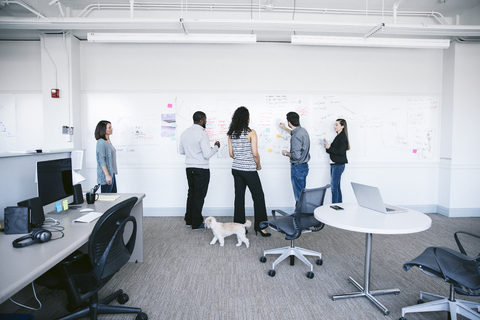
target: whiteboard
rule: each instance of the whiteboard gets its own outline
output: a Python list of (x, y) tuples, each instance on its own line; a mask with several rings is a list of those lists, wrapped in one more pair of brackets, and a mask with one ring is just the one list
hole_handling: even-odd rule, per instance
[(286, 115), (290, 110), (300, 114), (301, 124), (309, 132), (311, 141), (311, 163), (328, 161), (328, 156), (323, 145), (323, 138), (331, 142), (335, 136), (333, 125), (337, 118), (347, 119), (351, 149), (347, 154), (348, 158), (357, 161), (438, 161), (440, 100), (438, 96), (421, 96), (374, 94), (364, 95), (346, 94), (260, 93), (83, 93), (82, 98), (84, 117), (84, 140), (87, 150), (95, 150), (94, 129), (99, 120), (107, 120), (111, 122), (114, 130), (111, 140), (117, 151), (117, 162), (122, 163), (156, 163), (184, 161), (184, 157), (178, 154), (178, 140), (182, 132), (193, 123), (192, 116), (195, 111), (201, 110), (207, 114), (207, 123), (206, 130), (212, 143), (217, 140), (221, 142), (222, 147), (214, 161), (230, 161), (226, 147), (227, 138), (226, 134), (234, 111), (240, 106), (246, 106), (250, 112), (250, 127), (256, 131), (259, 139), (259, 152), (263, 162), (274, 162), (285, 163), (280, 151), (284, 149), (289, 149), (290, 135), (279, 127), (279, 122), (286, 122)]

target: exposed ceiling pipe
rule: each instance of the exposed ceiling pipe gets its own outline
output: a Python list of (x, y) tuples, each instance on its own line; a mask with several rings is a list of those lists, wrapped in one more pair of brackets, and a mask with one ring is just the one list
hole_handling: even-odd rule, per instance
[(130, 18), (133, 18), (134, 14), (134, 0), (130, 0)]
[(51, 21), (39, 12), (37, 11), (33, 8), (26, 4), (21, 1), (16, 1), (4, 0), (3, 3), (6, 4), (17, 4), (21, 6), (30, 11), (39, 17), (44, 19), (47, 21), (51, 22)]
[(393, 22), (396, 23), (397, 21), (397, 11), (399, 6), (402, 1), (403, 3), (403, 0), (398, 0), (400, 1), (395, 2), (393, 6), (393, 19), (394, 17)]
[[(273, 1), (269, 1), (266, 5), (256, 4), (245, 5), (231, 4), (207, 4), (197, 3), (188, 5), (190, 10), (200, 10), (213, 11), (217, 10), (232, 11), (246, 11), (259, 10), (281, 12), (287, 12), (292, 13), (293, 7), (273, 7)], [(393, 16), (418, 16), (433, 17), (441, 24), (449, 24), (441, 13), (432, 11), (411, 11), (399, 12), (397, 4), (393, 11), (375, 10), (368, 10), (368, 15), (379, 15), (383, 16), (385, 14)], [(335, 9), (323, 8), (303, 8), (295, 7), (296, 13), (323, 14), (339, 14), (364, 15), (366, 10)], [(130, 4), (91, 4), (85, 7), (76, 17), (85, 17), (89, 15), (91, 11), (105, 9), (125, 9), (129, 8)], [(133, 6), (137, 9), (178, 10), (182, 8), (182, 4), (166, 3), (162, 4), (141, 2), (135, 2)], [(400, 4), (401, 0), (396, 3)]]

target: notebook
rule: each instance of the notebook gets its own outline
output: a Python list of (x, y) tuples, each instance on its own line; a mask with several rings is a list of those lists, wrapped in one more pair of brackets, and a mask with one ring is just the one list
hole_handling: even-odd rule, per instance
[(101, 216), (103, 215), (103, 213), (97, 212), (91, 212), (89, 213), (84, 215), (72, 221), (74, 222), (89, 223), (97, 219)]
[(387, 214), (396, 213), (401, 213), (409, 210), (404, 208), (390, 205), (384, 203), (382, 197), (378, 188), (376, 187), (360, 184), (352, 182), (352, 187), (354, 191), (359, 206)]

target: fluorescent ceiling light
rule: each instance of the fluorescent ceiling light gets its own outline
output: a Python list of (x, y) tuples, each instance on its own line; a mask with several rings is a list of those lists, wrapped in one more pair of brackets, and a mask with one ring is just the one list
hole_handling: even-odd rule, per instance
[(450, 40), (446, 39), (417, 39), (395, 38), (374, 38), (352, 37), (313, 36), (305, 36), (291, 35), (291, 43), (297, 45), (313, 45), (336, 46), (348, 46), (371, 47), (403, 48), (420, 48), (443, 49), (447, 49), (450, 44)]
[(174, 34), (166, 34), (144, 33), (88, 33), (87, 38), (88, 42), (121, 43), (218, 43), (256, 43), (256, 34)]

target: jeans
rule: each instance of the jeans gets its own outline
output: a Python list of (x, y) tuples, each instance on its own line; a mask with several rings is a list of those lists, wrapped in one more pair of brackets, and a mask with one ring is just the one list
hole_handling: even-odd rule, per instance
[(261, 231), (260, 222), (264, 221), (268, 221), (264, 194), (259, 176), (257, 171), (243, 171), (232, 169), (232, 174), (234, 178), (235, 199), (234, 202), (234, 222), (243, 224), (245, 221), (245, 196), (246, 188), (248, 185), (254, 204), (254, 231)]
[(344, 171), (345, 167), (345, 164), (341, 165), (332, 164), (331, 167), (331, 185), (332, 199), (332, 203), (342, 203), (342, 194), (341, 190), (340, 185), (341, 176)]
[(112, 183), (111, 185), (105, 184), (106, 185), (101, 185), (101, 193), (117, 193), (117, 189), (115, 175), (114, 173), (112, 176)]
[(185, 220), (187, 225), (192, 225), (192, 229), (198, 228), (203, 222), (202, 210), (203, 208), (205, 198), (208, 190), (208, 186), (210, 178), (210, 173), (209, 169), (193, 168), (186, 168), (186, 172), (188, 185), (188, 192), (186, 206)]
[(306, 178), (309, 172), (309, 168), (308, 163), (304, 163), (306, 164), (295, 165), (291, 165), (291, 180), (294, 193), (295, 201), (298, 202), (301, 192), (306, 186)]

